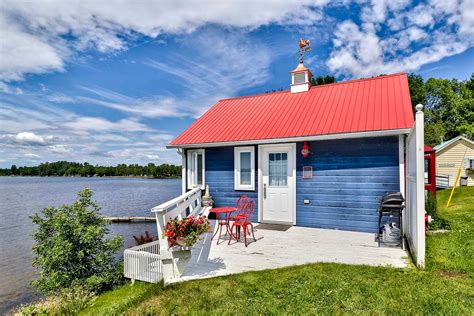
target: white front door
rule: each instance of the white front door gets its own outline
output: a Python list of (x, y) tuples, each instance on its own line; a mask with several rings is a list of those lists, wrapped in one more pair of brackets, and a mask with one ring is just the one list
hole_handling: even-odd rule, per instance
[(294, 224), (295, 198), (295, 144), (271, 145), (260, 146), (261, 157), (260, 158), (262, 174), (260, 186), (262, 200), (262, 216), (261, 221), (266, 222), (285, 223)]

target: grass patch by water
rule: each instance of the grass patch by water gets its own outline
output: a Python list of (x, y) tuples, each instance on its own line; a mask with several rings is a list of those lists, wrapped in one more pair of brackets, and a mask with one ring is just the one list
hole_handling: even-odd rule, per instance
[(141, 282), (135, 282), (134, 284), (128, 283), (112, 291), (106, 292), (96, 298), (92, 306), (81, 312), (80, 315), (114, 315), (121, 314), (127, 310), (156, 295), (161, 291), (163, 287), (162, 283), (156, 284)]
[(84, 314), (127, 314), (131, 315), (176, 314), (267, 314), (293, 313), (297, 314), (338, 313), (348, 314), (357, 313), (398, 314), (474, 314), (474, 285), (473, 281), (474, 269), (473, 229), (474, 225), (474, 187), (456, 190), (452, 205), (448, 210), (445, 206), (449, 192), (445, 191), (438, 192), (439, 215), (451, 223), (452, 231), (446, 234), (427, 236), (427, 258), (425, 271), (414, 268), (402, 269), (323, 263), (310, 264), (302, 266), (246, 273), (210, 279), (192, 281), (163, 288), (161, 284), (136, 283), (132, 286), (128, 284), (117, 290), (103, 294), (96, 300), (92, 308), (86, 310)]

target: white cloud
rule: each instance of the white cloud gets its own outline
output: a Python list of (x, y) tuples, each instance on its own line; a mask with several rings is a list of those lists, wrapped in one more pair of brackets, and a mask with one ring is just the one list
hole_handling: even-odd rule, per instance
[[(7, 99), (8, 102), (0, 104), (0, 126), (3, 130), (4, 122), (10, 122), (9, 127), (13, 127), (22, 132), (0, 134), (0, 155), (4, 161), (0, 161), (1, 166), (9, 166), (14, 162), (18, 165), (30, 165), (34, 162), (54, 161), (64, 159), (75, 161), (88, 162), (104, 165), (114, 165), (120, 163), (134, 163), (145, 164), (151, 161), (158, 163), (179, 163), (179, 159), (174, 150), (165, 150), (165, 145), (173, 136), (162, 130), (156, 130), (137, 119), (127, 118), (115, 121), (94, 117), (86, 117), (63, 110), (57, 108), (56, 104), (46, 103), (42, 96), (29, 95), (28, 99), (30, 108), (23, 108), (11, 98)], [(14, 96), (20, 104), (25, 100), (23, 96)], [(34, 154), (40, 157), (29, 156), (25, 154)], [(126, 149), (126, 153), (119, 153)]]
[(71, 150), (68, 146), (64, 145), (50, 145), (52, 146), (48, 146), (48, 150), (51, 152), (58, 154), (68, 154), (72, 151)]
[(168, 97), (159, 97), (155, 99), (145, 100), (141, 100), (139, 99), (131, 101), (128, 103), (119, 103), (80, 96), (78, 99), (84, 102), (90, 103), (109, 108), (128, 113), (149, 118), (166, 117), (180, 117), (189, 115), (188, 111), (183, 111), (176, 105), (180, 102), (174, 98)]
[(240, 31), (226, 31), (206, 30), (197, 34), (186, 45), (194, 52), (192, 60), (176, 54), (168, 59), (160, 61), (150, 60), (145, 64), (170, 76), (170, 80), (176, 80), (186, 91), (180, 100), (170, 99), (168, 104), (170, 108), (179, 109), (180, 113), (189, 113), (195, 117), (200, 115), (219, 99), (231, 96), (244, 89), (265, 84), (271, 77), (269, 69), (272, 59), (272, 53), (263, 43), (252, 40)]
[(365, 7), (362, 11), (362, 19), (364, 22), (375, 23), (379, 23), (384, 22), (386, 18), (388, 13), (392, 11), (398, 11), (406, 7), (410, 2), (410, 0), (371, 0), (371, 4)]
[(36, 154), (30, 153), (25, 153), (27, 154), (22, 155), (26, 158), (30, 160), (40, 160), (41, 158), (42, 157)]
[(200, 115), (219, 99), (232, 96), (243, 89), (265, 84), (271, 77), (269, 70), (271, 62), (271, 53), (266, 46), (248, 38), (243, 33), (236, 31), (228, 31), (204, 30), (195, 36), (186, 44), (192, 51), (193, 59), (186, 58), (178, 53), (163, 60), (146, 60), (146, 65), (169, 76), (168, 80), (176, 82), (176, 86), (186, 91), (178, 95), (154, 96), (135, 98), (113, 91), (99, 87), (78, 86), (89, 95), (83, 95), (74, 97), (74, 101), (92, 104), (116, 110), (137, 117), (153, 118), (166, 117), (196, 117)]
[(79, 131), (111, 131), (111, 130), (127, 132), (147, 131), (151, 131), (151, 129), (145, 125), (135, 120), (129, 119), (124, 119), (113, 122), (103, 118), (95, 117), (80, 117), (73, 121), (64, 123), (63, 126)]
[(163, 158), (159, 156), (154, 153), (148, 148), (135, 148), (133, 149), (123, 149), (110, 151), (105, 153), (104, 156), (112, 158), (123, 159), (121, 160), (128, 159), (132, 159), (144, 161), (157, 160), (159, 160)]
[(174, 136), (170, 134), (156, 134), (154, 135), (149, 137), (149, 140), (156, 142), (168, 141), (172, 140), (175, 136)]
[(19, 144), (32, 145), (46, 145), (47, 143), (47, 139), (50, 139), (50, 137), (44, 137), (31, 132), (21, 132), (15, 135), (6, 135), (5, 139), (6, 138), (14, 142)]
[[(60, 55), (59, 49), (55, 49), (50, 43), (38, 36), (31, 34), (26, 31), (12, 20), (7, 18), (4, 13), (0, 13), (0, 79), (6, 81), (23, 79), (26, 73), (34, 74), (47, 72), (55, 70), (58, 71), (63, 70), (63, 59), (65, 57)], [(5, 12), (1, 5), (0, 6), (0, 12)]]
[(459, 31), (460, 33), (470, 37), (472, 39), (474, 36), (474, 0), (465, 0), (460, 3), (458, 14), (454, 17), (454, 21), (459, 25)]
[(16, 140), (20, 142), (34, 143), (43, 144), (45, 143), (45, 141), (43, 137), (30, 132), (20, 132), (22, 133), (18, 133), (15, 137)]
[(429, 5), (422, 4), (418, 5), (413, 9), (407, 15), (408, 20), (413, 24), (421, 27), (430, 26), (430, 27), (434, 25), (435, 21), (433, 14), (432, 9)]
[(9, 94), (21, 95), (23, 94), (23, 90), (22, 89), (17, 87), (15, 88), (8, 85), (4, 82), (0, 81), (0, 92), (6, 93)]
[(53, 94), (46, 97), (48, 101), (50, 101), (56, 103), (74, 103), (75, 101), (75, 99), (73, 97), (61, 94)]
[[(426, 4), (420, 4), (411, 9), (406, 9), (408, 1), (372, 1), (372, 5), (364, 9), (361, 15), (362, 23), (358, 25), (348, 19), (337, 26), (333, 40), (333, 49), (327, 62), (328, 69), (338, 75), (349, 77), (364, 77), (387, 73), (418, 70), (423, 65), (438, 61), (446, 57), (461, 53), (474, 44), (473, 0), (455, 1), (432, 1)], [(434, 24), (438, 25), (433, 29)]]
[(36, 154), (30, 153), (26, 153), (28, 154), (24, 154), (23, 156), (29, 159), (33, 160), (37, 160), (41, 159), (41, 156)]
[(150, 160), (156, 160), (160, 159), (160, 156), (156, 155), (153, 155), (149, 154), (145, 156), (147, 157), (146, 158)]
[[(161, 34), (175, 34), (190, 33), (199, 27), (211, 24), (250, 29), (273, 23), (283, 25), (307, 25), (322, 17), (317, 9), (323, 7), (329, 0), (275, 0), (270, 3), (264, 0), (244, 1), (235, 0), (222, 2), (212, 0), (202, 1), (125, 1), (119, 0), (87, 2), (77, 0), (65, 1), (55, 0), (32, 4), (27, 1), (5, 0), (0, 3), (0, 23), (2, 48), (0, 52), (0, 80), (22, 80), (27, 73), (40, 73), (63, 70), (66, 58), (78, 50), (96, 49), (102, 53), (126, 48), (129, 40), (139, 34), (155, 38)], [(74, 41), (67, 42), (62, 39), (63, 35)]]

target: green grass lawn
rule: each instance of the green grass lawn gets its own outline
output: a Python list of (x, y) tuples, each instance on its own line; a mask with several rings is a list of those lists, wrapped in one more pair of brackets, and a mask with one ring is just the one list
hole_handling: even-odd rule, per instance
[(448, 234), (427, 236), (427, 261), (426, 269), (432, 271), (446, 271), (452, 273), (460, 272), (468, 275), (474, 279), (474, 187), (464, 187), (461, 189), (456, 189), (450, 207), (446, 209), (446, 204), (451, 190), (445, 190), (437, 192), (438, 210), (439, 215), (449, 221), (452, 227), (452, 231)]
[(83, 313), (88, 315), (107, 314), (175, 314), (292, 313), (344, 313), (461, 314), (474, 314), (474, 233), (474, 187), (456, 189), (452, 205), (449, 209), (445, 207), (449, 191), (439, 191), (438, 198), (439, 214), (451, 223), (452, 231), (446, 234), (427, 236), (427, 258), (425, 271), (414, 268), (402, 269), (322, 263), (255, 272), (203, 280), (192, 281), (163, 288), (162, 284), (149, 284), (137, 282), (133, 285), (127, 284), (117, 290), (105, 293), (98, 297), (93, 306)]

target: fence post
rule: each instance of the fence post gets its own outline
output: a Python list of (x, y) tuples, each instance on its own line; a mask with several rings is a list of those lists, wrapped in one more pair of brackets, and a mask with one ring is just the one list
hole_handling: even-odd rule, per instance
[(172, 254), (169, 249), (168, 240), (164, 234), (164, 230), (166, 223), (166, 216), (167, 209), (158, 209), (160, 210), (155, 210), (155, 212), (157, 227), (159, 243), (159, 252), (160, 258), (162, 265), (162, 273), (165, 280), (169, 278), (173, 278), (175, 275), (175, 271)]

